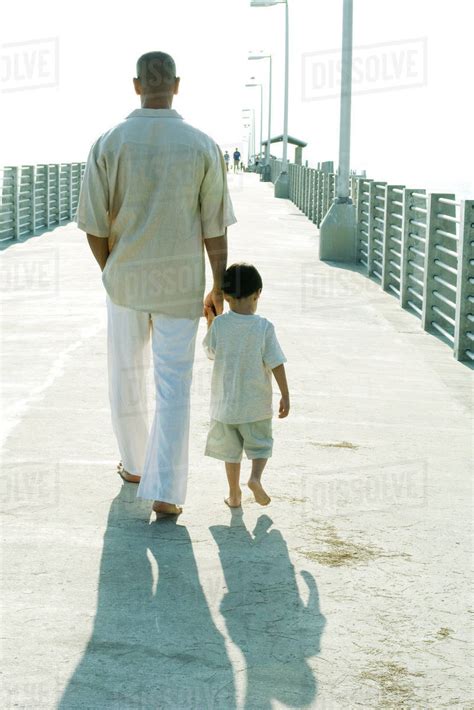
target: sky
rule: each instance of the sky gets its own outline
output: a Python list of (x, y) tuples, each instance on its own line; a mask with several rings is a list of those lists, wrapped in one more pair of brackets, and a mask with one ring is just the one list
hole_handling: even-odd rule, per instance
[[(250, 8), (250, 0), (144, 0), (134, 3), (106, 0), (71, 3), (66, 0), (24, 0), (4, 8), (0, 33), (0, 165), (85, 161), (91, 143), (102, 133), (140, 106), (132, 84), (137, 56), (149, 50), (163, 50), (174, 56), (182, 85), (172, 105), (186, 120), (212, 136), (223, 149), (247, 151), (248, 128), (244, 128), (241, 109), (254, 108), (257, 142), (260, 136), (260, 90), (243, 86), (254, 81), (263, 85), (263, 137), (267, 138), (268, 60), (248, 61), (249, 52), (273, 54), (272, 135), (283, 133), (284, 24), (285, 7)], [(470, 98), (472, 91), (474, 0), (354, 0), (354, 60), (351, 149), (351, 167), (377, 180), (431, 190), (454, 192), (457, 197), (474, 198), (474, 152)], [(312, 167), (325, 160), (338, 161), (339, 111), (338, 65), (342, 32), (342, 0), (288, 0), (290, 39), (289, 133), (309, 143), (302, 156)]]

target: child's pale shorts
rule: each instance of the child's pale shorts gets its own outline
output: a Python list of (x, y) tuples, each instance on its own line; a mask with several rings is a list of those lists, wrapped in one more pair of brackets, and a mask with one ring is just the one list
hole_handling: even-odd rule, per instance
[(242, 459), (242, 454), (244, 449), (248, 459), (270, 458), (272, 454), (273, 441), (272, 434), (272, 418), (248, 423), (232, 424), (225, 423), (215, 420), (211, 420), (205, 451), (205, 455), (232, 463), (239, 463)]

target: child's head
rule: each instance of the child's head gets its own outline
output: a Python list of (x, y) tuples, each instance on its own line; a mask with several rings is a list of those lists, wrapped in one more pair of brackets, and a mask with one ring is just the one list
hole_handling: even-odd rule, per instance
[(228, 301), (232, 310), (249, 307), (255, 311), (258, 299), (262, 289), (262, 279), (257, 269), (251, 264), (241, 262), (235, 263), (228, 267), (224, 275), (222, 286), (225, 300)]

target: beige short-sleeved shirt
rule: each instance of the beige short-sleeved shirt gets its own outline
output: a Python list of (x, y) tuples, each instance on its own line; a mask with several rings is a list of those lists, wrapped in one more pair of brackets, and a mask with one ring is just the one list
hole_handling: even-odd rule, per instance
[(205, 282), (205, 272), (203, 239), (218, 237), (225, 233), (226, 227), (236, 222), (228, 189), (225, 163), (220, 149), (210, 137), (186, 123), (176, 111), (171, 109), (136, 109), (123, 121), (105, 133), (92, 145), (87, 162), (76, 216), (78, 227), (89, 234), (109, 239), (110, 254), (103, 274), (103, 283), (112, 301), (119, 305), (149, 312), (158, 312), (177, 317), (194, 318), (201, 316)]

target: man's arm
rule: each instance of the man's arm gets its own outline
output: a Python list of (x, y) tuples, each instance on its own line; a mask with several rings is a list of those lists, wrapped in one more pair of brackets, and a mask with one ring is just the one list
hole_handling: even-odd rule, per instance
[(283, 364), (282, 364), (272, 369), (273, 374), (278, 385), (280, 390), (281, 396), (279, 410), (279, 418), (284, 418), (288, 415), (290, 408), (290, 403), (288, 386), (287, 382), (285, 369)]
[(222, 283), (227, 264), (227, 228), (223, 236), (206, 239), (204, 237), (204, 243), (211, 267), (213, 275), (213, 285), (212, 289), (206, 296), (204, 302), (204, 316), (208, 316), (208, 309), (214, 309), (214, 314), (219, 316), (223, 311), (223, 300)]
[(91, 250), (102, 272), (104, 270), (109, 254), (108, 239), (106, 238), (100, 237), (87, 233), (87, 239)]

